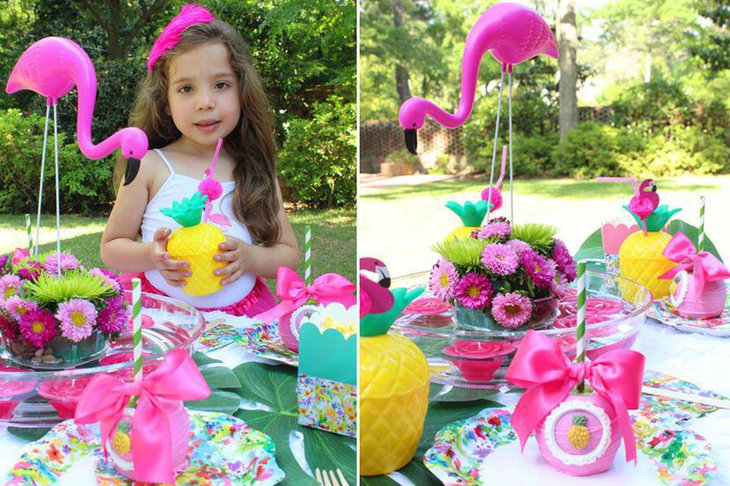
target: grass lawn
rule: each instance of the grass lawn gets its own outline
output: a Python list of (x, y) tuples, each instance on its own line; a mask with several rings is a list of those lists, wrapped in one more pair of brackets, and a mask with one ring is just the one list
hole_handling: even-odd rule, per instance
[[(358, 225), (359, 255), (379, 258), (387, 264), (394, 277), (430, 269), (439, 257), (430, 247), (442, 239), (454, 228), (461, 225), (457, 216), (443, 206), (451, 200), (461, 202), (478, 200), (487, 183), (483, 180), (451, 180), (415, 185), (402, 185), (379, 189), (370, 189), (360, 195)], [(559, 229), (558, 237), (564, 240), (571, 251), (575, 252), (583, 241), (604, 222), (613, 221), (630, 222), (630, 216), (620, 207), (628, 202), (633, 194), (633, 187), (625, 183), (604, 183), (566, 179), (516, 179), (514, 186), (515, 204), (514, 219), (516, 223), (529, 222), (541, 222), (554, 225)], [(730, 206), (730, 176), (665, 178), (656, 180), (661, 202), (684, 209), (675, 216), (694, 225), (699, 225), (699, 196), (704, 195), (707, 201), (706, 224), (707, 233), (725, 259), (730, 258), (730, 225), (727, 225), (726, 208)], [(507, 185), (502, 193), (504, 205), (496, 214), (510, 217), (509, 189)], [(395, 177), (390, 183), (398, 182)]]
[[(356, 210), (335, 209), (321, 211), (307, 210), (290, 213), (289, 217), (302, 250), (306, 224), (312, 226), (312, 269), (315, 276), (329, 272), (339, 273), (355, 283), (356, 269)], [(72, 215), (61, 215), (61, 250), (72, 253), (88, 266), (103, 266), (99, 253), (100, 242), (107, 218)], [(24, 215), (5, 215), (0, 215), (0, 253), (8, 253), (16, 247), (27, 247)], [(56, 247), (55, 215), (43, 215), (41, 219), (40, 252), (54, 251)], [(32, 215), (33, 237), (35, 239), (35, 215)]]

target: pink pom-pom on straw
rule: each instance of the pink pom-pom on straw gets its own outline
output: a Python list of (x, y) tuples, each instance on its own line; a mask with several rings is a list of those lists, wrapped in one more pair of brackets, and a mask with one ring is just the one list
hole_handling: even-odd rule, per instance
[(223, 191), (221, 183), (215, 179), (214, 174), (215, 168), (220, 151), (222, 147), (223, 139), (219, 137), (210, 168), (206, 170), (207, 177), (198, 184), (198, 189), (202, 195), (207, 195), (208, 198), (205, 204), (204, 222), (208, 221), (210, 217), (210, 213), (212, 209), (212, 201), (220, 197)]
[(175, 47), (181, 41), (181, 33), (186, 29), (192, 25), (200, 23), (208, 23), (217, 19), (207, 10), (193, 3), (183, 5), (180, 12), (163, 30), (155, 42), (149, 54), (147, 66), (150, 73), (156, 61), (168, 50)]
[(503, 179), (505, 174), (507, 153), (507, 145), (503, 146), (501, 165), (500, 177), (494, 186), (489, 186), (484, 189), (481, 194), (482, 201), (490, 201), (490, 187), (491, 189), (491, 202), (493, 206), (489, 212), (499, 210), (502, 206), (502, 199), (501, 192)]

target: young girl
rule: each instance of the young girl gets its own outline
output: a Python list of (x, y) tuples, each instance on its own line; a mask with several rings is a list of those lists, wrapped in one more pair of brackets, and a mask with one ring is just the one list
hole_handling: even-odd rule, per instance
[[(275, 174), (275, 145), (270, 110), (260, 79), (252, 66), (249, 51), (241, 36), (228, 24), (214, 18), (206, 9), (187, 4), (162, 32), (150, 52), (147, 75), (141, 87), (130, 119), (131, 125), (141, 127), (149, 138), (150, 152), (143, 158), (138, 176), (131, 184), (121, 187), (102, 239), (101, 256), (106, 265), (118, 271), (141, 274), (143, 291), (168, 295), (204, 310), (218, 309), (236, 315), (253, 316), (273, 306), (275, 302), (262, 277), (273, 278), (279, 266), (296, 267), (299, 257), (296, 240), (285, 213)], [(223, 277), (223, 289), (210, 295), (194, 297), (183, 292), (184, 279), (190, 275), (187, 262), (172, 259), (166, 248), (168, 238), (179, 225), (173, 220), (161, 214), (160, 210), (183, 198), (192, 196), (211, 162), (219, 136), (224, 139), (214, 175), (223, 185), (223, 195), (213, 202), (213, 211), (227, 216), (233, 227), (220, 227), (227, 235), (214, 259), (227, 264), (214, 272)], [(141, 232), (142, 242), (135, 241)]]

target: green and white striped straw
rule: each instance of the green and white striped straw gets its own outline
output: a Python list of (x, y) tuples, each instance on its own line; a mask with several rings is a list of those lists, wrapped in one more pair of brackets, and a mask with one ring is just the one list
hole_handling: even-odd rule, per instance
[(139, 278), (132, 278), (132, 296), (133, 318), (133, 339), (134, 379), (136, 383), (142, 380), (142, 337), (141, 314), (141, 282)]
[(704, 251), (705, 241), (705, 197), (701, 195), (700, 200), (700, 222), (698, 240), (697, 251), (700, 252)]
[(311, 226), (306, 224), (305, 230), (304, 251), (305, 249), (304, 258), (304, 275), (305, 285), (309, 286), (312, 284), (311, 265)]
[[(585, 333), (586, 319), (586, 261), (579, 261), (577, 265), (577, 317), (576, 338), (577, 342), (576, 349), (576, 362), (581, 363), (585, 361), (586, 339)], [(578, 393), (582, 393), (584, 389), (584, 383), (582, 382), (578, 384)]]
[(29, 213), (25, 213), (25, 222), (26, 232), (27, 238), (28, 250), (31, 255), (31, 259), (33, 256), (33, 244), (32, 231), (30, 215)]

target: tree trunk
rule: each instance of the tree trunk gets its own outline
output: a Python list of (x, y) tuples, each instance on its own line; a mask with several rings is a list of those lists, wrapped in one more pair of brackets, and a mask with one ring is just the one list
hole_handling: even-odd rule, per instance
[[(396, 86), (399, 97), (401, 103), (411, 97), (409, 82), (409, 76), (407, 68), (397, 63), (396, 68)], [(393, 23), (396, 28), (403, 28), (405, 23), (403, 17), (404, 7), (400, 0), (395, 0), (393, 3)]]
[(562, 141), (569, 131), (576, 127), (578, 123), (577, 94), (577, 71), (576, 54), (578, 43), (575, 15), (575, 0), (559, 0), (558, 13), (557, 37), (559, 52), (559, 67), (560, 71), (559, 92), (559, 116), (560, 138)]

